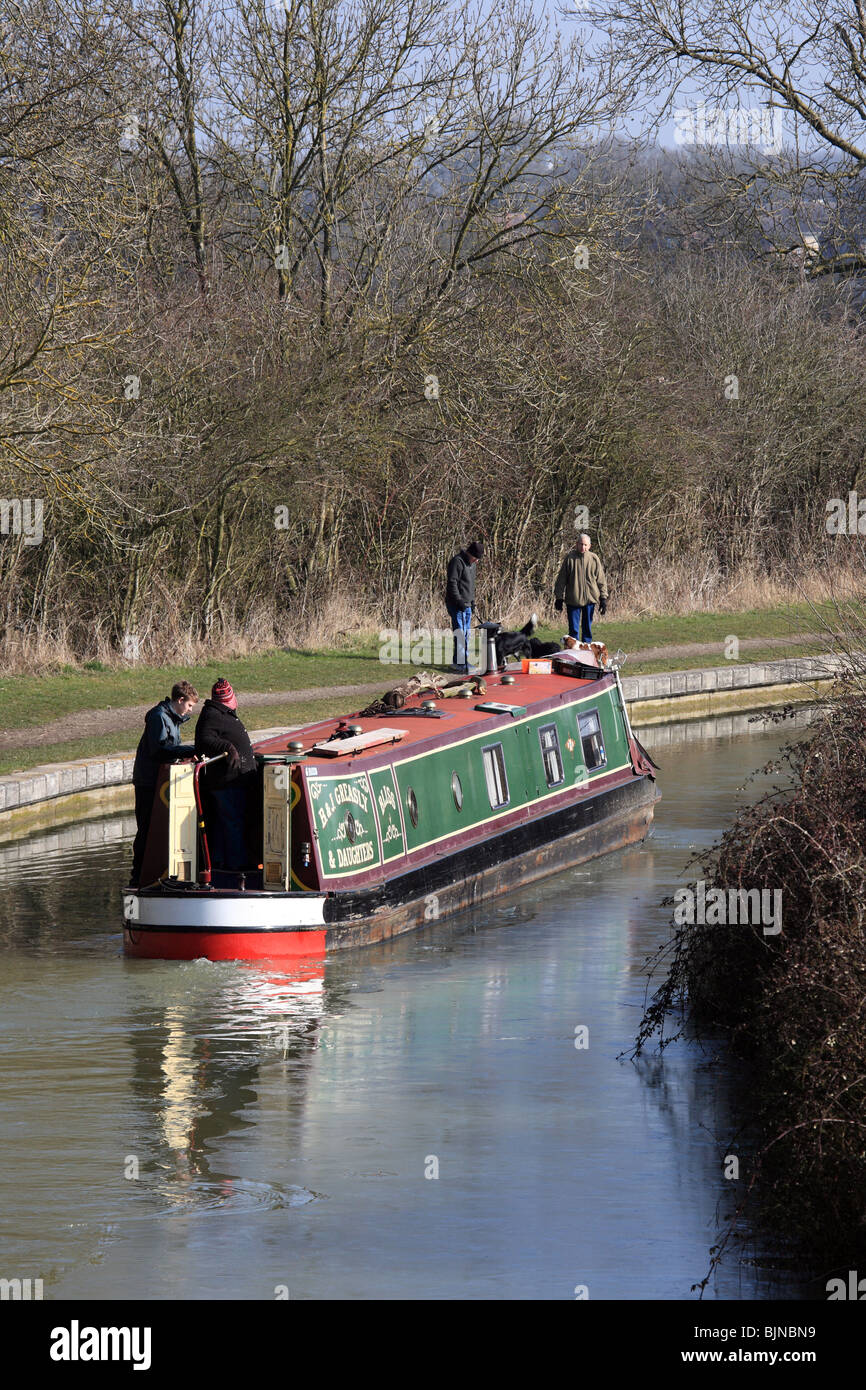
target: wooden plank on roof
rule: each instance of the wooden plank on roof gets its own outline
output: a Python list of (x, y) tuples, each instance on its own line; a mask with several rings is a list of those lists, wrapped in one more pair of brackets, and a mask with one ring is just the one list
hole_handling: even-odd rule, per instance
[(314, 744), (311, 751), (317, 754), (332, 757), (345, 755), (363, 751), (368, 748), (398, 741), (404, 738), (406, 731), (402, 729), (382, 727), (359, 735), (330, 740)]

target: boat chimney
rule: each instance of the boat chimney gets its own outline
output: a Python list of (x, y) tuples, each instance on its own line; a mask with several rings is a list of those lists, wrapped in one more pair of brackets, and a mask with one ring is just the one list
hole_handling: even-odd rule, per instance
[(483, 657), (479, 669), (479, 674), (483, 676), (496, 671), (498, 666), (495, 641), (496, 636), (502, 627), (500, 622), (482, 622), (477, 626), (486, 633), (486, 638)]

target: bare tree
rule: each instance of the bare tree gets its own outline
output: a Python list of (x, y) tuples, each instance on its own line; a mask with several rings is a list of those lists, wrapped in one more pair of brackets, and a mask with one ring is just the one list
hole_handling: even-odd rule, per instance
[(85, 0), (28, 0), (21, 4), (6, 0), (0, 13), (4, 42), (0, 47), (0, 447), (3, 465), (18, 479), (18, 489), (38, 486), (51, 495), (68, 496), (87, 485), (87, 471), (106, 448), (118, 422), (121, 382), (106, 383), (99, 359), (123, 333), (114, 313), (111, 279), (127, 244), (126, 208), (119, 180), (117, 141), (121, 132), (112, 95), (113, 78), (127, 51), (128, 39), (102, 8)]
[(201, 146), (206, 137), (210, 74), (207, 63), (207, 32), (211, 16), (204, 0), (155, 0), (141, 5), (132, 0), (119, 0), (118, 13), (137, 42), (139, 51), (132, 75), (132, 90), (127, 95), (130, 122), (135, 133), (130, 153), (134, 155), (140, 138), (144, 153), (155, 161), (163, 173), (180, 214), (183, 233), (191, 251), (199, 288), (205, 295), (209, 282), (208, 176), (207, 149)]
[(631, 90), (633, 102), (651, 110), (655, 129), (673, 112), (676, 139), (709, 157), (719, 194), (715, 212), (720, 222), (734, 201), (741, 216), (749, 213), (773, 251), (784, 254), (809, 275), (861, 273), (866, 267), (866, 243), (861, 241), (866, 157), (866, 9), (861, 0), (819, 0), (808, 7), (786, 0), (770, 9), (756, 0), (701, 0), (695, 5), (656, 0), (615, 0), (610, 4), (562, 9), (574, 19), (592, 22), (609, 35), (608, 58), (620, 82)]

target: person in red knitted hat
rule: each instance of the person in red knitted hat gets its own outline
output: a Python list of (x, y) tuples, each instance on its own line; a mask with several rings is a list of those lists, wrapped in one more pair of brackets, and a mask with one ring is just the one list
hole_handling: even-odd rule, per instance
[(234, 871), (242, 869), (247, 861), (245, 838), (248, 793), (255, 774), (255, 759), (248, 734), (237, 712), (238, 701), (230, 681), (222, 676), (213, 685), (210, 698), (205, 701), (195, 732), (195, 752), (209, 758), (227, 755), (206, 768), (205, 785), (211, 813), (206, 816), (208, 837), (214, 869)]
[(221, 677), (215, 682), (211, 694), (211, 699), (218, 703), (225, 705), (229, 710), (237, 710), (237, 698), (230, 683), (227, 678)]

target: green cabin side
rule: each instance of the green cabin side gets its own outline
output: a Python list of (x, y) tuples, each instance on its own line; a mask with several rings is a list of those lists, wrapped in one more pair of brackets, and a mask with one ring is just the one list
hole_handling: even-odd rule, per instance
[(491, 833), (497, 820), (516, 811), (538, 807), (576, 786), (584, 786), (631, 766), (629, 745), (615, 684), (601, 690), (589, 688), (580, 698), (541, 713), (526, 715), (444, 745), (368, 772), (307, 774), (307, 787), (313, 811), (324, 880), (332, 884), (349, 875), (380, 867), (469, 830)]

